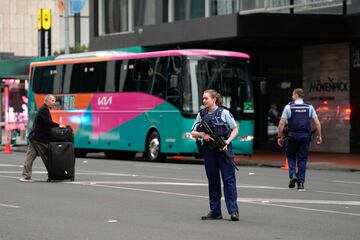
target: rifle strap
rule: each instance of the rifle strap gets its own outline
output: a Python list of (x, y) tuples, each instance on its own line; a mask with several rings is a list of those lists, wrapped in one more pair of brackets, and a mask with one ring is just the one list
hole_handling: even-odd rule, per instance
[(207, 110), (208, 109), (204, 108), (199, 111), (200, 112), (201, 122), (207, 113)]

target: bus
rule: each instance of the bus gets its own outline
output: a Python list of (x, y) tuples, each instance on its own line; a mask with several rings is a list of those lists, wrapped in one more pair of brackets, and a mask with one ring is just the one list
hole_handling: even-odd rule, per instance
[(239, 127), (239, 133), (233, 144), (235, 154), (251, 155), (253, 150), (254, 116), (252, 86), (249, 74), (249, 54), (228, 51), (188, 49), (190, 50), (174, 50), (139, 53), (117, 53), (96, 55), (66, 56), (43, 62), (35, 62), (30, 65), (30, 76), (28, 98), (29, 127), (31, 128), (37, 109), (42, 105), (46, 94), (53, 94), (57, 99), (55, 107), (51, 110), (52, 120), (73, 127), (75, 152), (78, 157), (83, 157), (89, 152), (104, 152), (107, 158), (131, 159), (139, 151), (150, 161), (162, 161), (168, 156), (196, 156), (198, 152), (195, 142), (191, 135), (191, 129), (196, 115), (202, 107), (202, 92), (210, 88), (222, 93), (225, 107), (229, 108)]

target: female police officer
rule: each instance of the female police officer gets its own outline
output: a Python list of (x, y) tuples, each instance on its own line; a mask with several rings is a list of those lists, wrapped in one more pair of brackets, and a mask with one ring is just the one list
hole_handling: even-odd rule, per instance
[(200, 111), (197, 116), (192, 129), (192, 136), (195, 138), (203, 138), (203, 148), (202, 148), (206, 174), (208, 179), (210, 211), (207, 215), (202, 216), (202, 220), (222, 219), (221, 208), (221, 190), (220, 171), (224, 187), (225, 200), (227, 209), (232, 221), (239, 221), (239, 211), (237, 203), (237, 194), (235, 172), (234, 166), (230, 163), (226, 161), (224, 154), (218, 149), (213, 147), (211, 143), (214, 139), (204, 132), (198, 131), (197, 127), (203, 119), (217, 136), (224, 137), (226, 143), (225, 150), (229, 149), (232, 157), (233, 157), (231, 141), (235, 138), (238, 133), (238, 131), (235, 120), (228, 110), (221, 106), (223, 103), (222, 96), (214, 90), (210, 89), (203, 92), (203, 105), (206, 107)]

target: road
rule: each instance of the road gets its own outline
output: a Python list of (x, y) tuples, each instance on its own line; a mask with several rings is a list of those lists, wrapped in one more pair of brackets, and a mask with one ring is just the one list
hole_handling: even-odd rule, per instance
[(313, 170), (307, 171), (306, 191), (302, 192), (287, 188), (288, 179), (286, 171), (277, 168), (257, 167), (241, 167), (237, 173), (238, 199), (240, 210), (240, 222), (231, 222), (223, 201), (223, 220), (201, 221), (201, 215), (208, 213), (208, 197), (207, 182), (203, 165), (197, 162), (179, 163), (170, 160), (164, 163), (150, 163), (140, 159), (132, 161), (116, 160), (108, 160), (99, 155), (86, 158), (78, 158), (76, 164), (76, 182), (57, 182), (47, 183), (45, 169), (40, 159), (35, 160), (33, 177), (36, 181), (32, 183), (24, 183), (17, 180), (20, 176), (25, 153), (14, 152), (10, 154), (0, 154), (0, 240), (7, 240), (59, 240), (66, 239), (99, 240), (119, 239), (134, 240), (146, 239), (163, 240), (204, 239), (208, 240), (231, 239), (323, 239), (332, 240), (359, 239), (360, 205), (360, 172)]

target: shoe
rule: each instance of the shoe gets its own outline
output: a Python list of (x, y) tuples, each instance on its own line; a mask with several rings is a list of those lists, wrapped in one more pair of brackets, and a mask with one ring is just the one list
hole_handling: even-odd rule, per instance
[(239, 221), (239, 213), (237, 212), (233, 212), (235, 213), (231, 213), (230, 216), (231, 221)]
[(298, 191), (305, 191), (304, 187), (304, 183), (299, 182), (298, 185)]
[(222, 215), (216, 215), (210, 212), (211, 213), (209, 213), (206, 215), (201, 217), (202, 220), (217, 220), (222, 219)]
[(293, 175), (290, 179), (288, 187), (290, 188), (294, 188), (295, 186), (296, 181), (297, 183), (297, 178), (294, 176)]
[(24, 182), (34, 182), (31, 178), (27, 177), (23, 177), (19, 179), (19, 181)]

